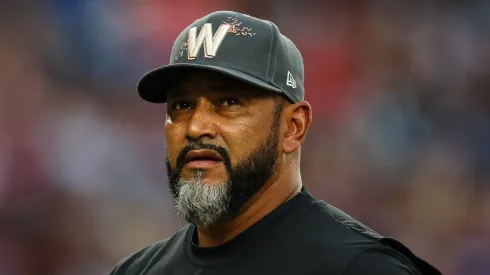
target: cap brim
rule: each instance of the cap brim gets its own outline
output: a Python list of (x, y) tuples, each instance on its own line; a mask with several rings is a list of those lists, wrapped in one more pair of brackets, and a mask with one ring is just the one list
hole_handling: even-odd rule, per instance
[(217, 72), (245, 82), (254, 86), (278, 93), (283, 93), (281, 89), (250, 75), (240, 71), (232, 69), (209, 65), (197, 64), (172, 64), (157, 68), (145, 74), (139, 81), (137, 85), (137, 91), (141, 98), (152, 103), (165, 103), (167, 100), (167, 91), (177, 76), (187, 70), (192, 69), (204, 70)]

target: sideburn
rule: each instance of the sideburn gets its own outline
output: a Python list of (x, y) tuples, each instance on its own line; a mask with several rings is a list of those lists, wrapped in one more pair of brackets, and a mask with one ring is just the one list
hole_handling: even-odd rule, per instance
[(231, 193), (229, 204), (229, 215), (228, 219), (232, 218), (239, 213), (240, 209), (259, 191), (264, 187), (275, 171), (275, 167), (278, 157), (279, 132), (281, 119), (282, 109), (284, 105), (284, 101), (280, 100), (275, 105), (271, 127), (269, 130), (270, 133), (265, 142), (257, 148), (244, 160), (239, 163), (232, 169), (229, 182)]

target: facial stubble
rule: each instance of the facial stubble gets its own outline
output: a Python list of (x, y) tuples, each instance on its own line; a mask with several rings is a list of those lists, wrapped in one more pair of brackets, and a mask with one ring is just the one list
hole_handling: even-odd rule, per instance
[[(191, 224), (208, 227), (217, 222), (233, 219), (247, 202), (265, 185), (274, 173), (276, 163), (278, 159), (278, 148), (279, 128), (282, 104), (277, 104), (274, 111), (273, 122), (270, 128), (270, 133), (266, 140), (237, 164), (232, 167), (230, 156), (227, 150), (221, 147), (210, 144), (205, 144), (199, 141), (193, 142), (182, 149), (176, 161), (176, 166), (173, 170), (167, 156), (167, 166), (169, 178), (169, 188), (172, 195), (176, 212), (182, 218)], [(216, 151), (223, 159), (223, 163), (226, 169), (227, 178), (222, 182), (210, 184), (205, 182), (205, 171), (201, 169), (195, 169), (193, 179), (182, 179), (182, 170), (185, 165), (184, 161), (186, 153), (197, 149), (207, 149)]]

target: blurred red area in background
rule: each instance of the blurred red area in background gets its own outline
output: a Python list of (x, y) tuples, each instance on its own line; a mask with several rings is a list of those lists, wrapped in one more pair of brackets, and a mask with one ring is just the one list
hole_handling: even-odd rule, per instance
[(166, 108), (141, 102), (135, 92), (136, 81), (147, 70), (167, 63), (174, 39), (190, 22), (215, 10), (236, 10), (274, 21), (283, 33), (296, 43), (304, 58), (306, 98), (313, 106), (314, 121), (303, 150), (302, 171), (304, 182), (316, 196), (344, 210), (381, 233), (401, 240), (421, 256), (449, 275), (490, 274), (490, 146), (489, 55), (490, 5), (484, 1), (460, 4), (437, 1), (326, 1), (263, 1), (258, 5), (243, 0), (223, 1), (74, 1), (52, 0), (34, 5), (26, 1), (0, 5), (0, 59), (3, 63), (0, 84), (0, 274), (18, 275), (45, 274), (106, 274), (118, 260), (141, 247), (172, 234), (182, 223), (173, 213), (172, 203), (166, 188), (164, 120)]

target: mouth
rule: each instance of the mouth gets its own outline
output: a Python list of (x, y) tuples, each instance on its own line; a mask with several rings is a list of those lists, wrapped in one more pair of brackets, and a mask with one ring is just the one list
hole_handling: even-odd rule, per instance
[(223, 158), (216, 152), (212, 150), (192, 150), (186, 154), (184, 161), (186, 167), (192, 169), (203, 169), (210, 168), (223, 162)]

